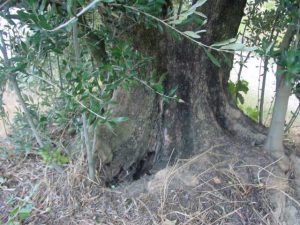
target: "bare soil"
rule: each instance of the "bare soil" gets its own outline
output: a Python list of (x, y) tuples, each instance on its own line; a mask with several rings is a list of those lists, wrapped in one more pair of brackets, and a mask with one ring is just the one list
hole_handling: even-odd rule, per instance
[[(159, 224), (163, 225), (188, 224), (204, 225), (211, 224), (253, 225), (264, 224), (274, 225), (281, 224), (276, 205), (273, 201), (274, 192), (281, 196), (286, 197), (294, 206), (295, 214), (299, 213), (300, 204), (293, 196), (292, 190), (287, 188), (288, 184), (291, 180), (285, 175), (279, 172), (276, 161), (263, 152), (262, 148), (227, 142), (202, 150), (200, 154), (190, 159), (182, 159), (160, 171), (152, 171), (152, 175), (146, 175), (132, 183), (123, 183), (118, 186), (106, 187), (100, 185), (101, 181), (93, 182), (86, 177), (86, 169), (84, 165), (84, 157), (80, 157), (64, 167), (62, 172), (54, 169), (44, 163), (40, 157), (32, 155), (22, 158), (11, 157), (7, 155), (0, 158), (0, 221), (4, 225), (8, 220), (13, 208), (17, 206), (24, 207), (31, 203), (33, 207), (29, 216), (20, 224), (115, 224), (141, 225)], [(13, 221), (20, 221), (19, 214)], [(11, 148), (7, 143), (4, 148)]]

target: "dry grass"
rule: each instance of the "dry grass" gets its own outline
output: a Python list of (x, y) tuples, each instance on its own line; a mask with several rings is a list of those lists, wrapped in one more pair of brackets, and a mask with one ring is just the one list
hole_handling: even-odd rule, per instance
[[(284, 185), (287, 180), (283, 177), (278, 177), (273, 170), (274, 163), (270, 162), (261, 165), (240, 160), (221, 151), (223, 145), (209, 149), (189, 160), (180, 160), (174, 165), (168, 167), (151, 176), (146, 176), (131, 184), (122, 184), (118, 187), (109, 189), (90, 181), (86, 176), (86, 170), (83, 157), (79, 158), (65, 167), (63, 172), (59, 172), (46, 166), (38, 156), (24, 159), (8, 158), (0, 160), (0, 177), (3, 178), (0, 187), (0, 220), (4, 225), (12, 209), (15, 205), (31, 202), (33, 206), (30, 216), (21, 224), (92, 224), (135, 225), (158, 224), (165, 225), (186, 224), (213, 225), (238, 224), (273, 225), (277, 224), (272, 209), (273, 207), (269, 200), (270, 193), (275, 190), (286, 194)], [(12, 203), (8, 204), (8, 198), (15, 199)]]

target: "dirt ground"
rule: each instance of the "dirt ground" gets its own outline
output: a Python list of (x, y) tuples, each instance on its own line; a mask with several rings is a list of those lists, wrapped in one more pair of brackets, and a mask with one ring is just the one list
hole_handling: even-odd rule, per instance
[[(164, 169), (150, 175), (146, 175), (139, 180), (132, 183), (124, 183), (119, 186), (104, 187), (95, 182), (91, 182), (86, 176), (86, 170), (83, 157), (63, 167), (63, 171), (59, 171), (46, 164), (37, 156), (31, 155), (26, 158), (0, 157), (0, 220), (3, 225), (10, 219), (15, 222), (19, 221), (23, 224), (118, 224), (139, 225), (158, 224), (165, 225), (188, 224), (206, 225), (210, 224), (251, 225), (265, 224), (270, 225), (282, 224), (276, 210), (272, 197), (274, 192), (282, 196), (290, 196), (289, 200), (293, 203), (295, 214), (299, 213), (300, 205), (298, 201), (292, 197), (292, 191), (286, 188), (290, 181), (288, 177), (277, 172), (277, 161), (267, 156), (260, 147), (254, 147), (226, 141), (203, 151), (189, 160), (180, 160), (173, 165), (169, 165)], [(28, 216), (22, 220), (22, 209), (27, 208), (30, 212)], [(11, 148), (9, 144), (1, 147)]]

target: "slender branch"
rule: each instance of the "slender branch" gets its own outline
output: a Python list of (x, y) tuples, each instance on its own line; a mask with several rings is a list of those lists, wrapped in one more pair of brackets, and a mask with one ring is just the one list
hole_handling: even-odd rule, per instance
[(5, 65), (9, 66), (8, 56), (7, 51), (6, 44), (3, 37), (3, 31), (0, 31), (0, 36), (1, 42), (0, 49), (2, 53), (4, 62)]
[(180, 0), (178, 9), (177, 14), (177, 20), (179, 17), (182, 9), (183, 1), (184, 0)]
[[(9, 79), (11, 82), (15, 91), (22, 108), (25, 114), (25, 116), (30, 127), (36, 140), (40, 147), (44, 147), (44, 145), (41, 139), (38, 131), (33, 122), (32, 117), (30, 113), (22, 96), (21, 91), (18, 85), (16, 77), (16, 74), (9, 74)], [(1, 47), (1, 51), (4, 59), (4, 65), (9, 67), (10, 65), (10, 63), (8, 57), (6, 45), (3, 37), (3, 33), (1, 31), (0, 34), (0, 38), (2, 43)]]
[[(241, 52), (240, 59), (240, 65), (237, 78), (237, 82), (235, 83), (238, 83), (241, 79), (242, 72), (245, 64), (248, 60), (251, 54), (251, 52), (248, 52), (248, 53), (244, 59), (242, 54)], [(235, 100), (237, 104), (238, 98), (238, 92), (236, 90), (235, 96)]]
[[(156, 93), (161, 96), (169, 99), (178, 100), (177, 98), (177, 97), (168, 96), (163, 94), (159, 92), (154, 89), (144, 81), (136, 77), (133, 77), (133, 79), (137, 80), (139, 82), (144, 85), (148, 88)], [(182, 104), (183, 102), (183, 100), (179, 100)]]
[[(95, 179), (95, 163), (93, 155), (93, 150), (91, 146), (88, 131), (88, 125), (87, 121), (86, 114), (84, 111), (82, 115), (83, 127), (83, 133), (85, 142), (87, 157), (88, 170), (89, 178), (94, 181)], [(80, 63), (80, 47), (78, 37), (78, 26), (76, 21), (73, 25), (73, 46), (75, 54), (75, 61), (77, 65)]]
[[(170, 29), (175, 31), (187, 39), (200, 46), (220, 52), (224, 52), (234, 54), (234, 51), (226, 50), (213, 47), (197, 41), (183, 32), (177, 29), (171, 25), (160, 19), (150, 14), (140, 10), (134, 7), (126, 5), (116, 3), (112, 3), (111, 6), (119, 7), (123, 7), (144, 15), (158, 22), (162, 23), (162, 24)], [(94, 0), (85, 7), (82, 10), (69, 20), (53, 29), (46, 31), (52, 32), (57, 31), (67, 26), (76, 22), (80, 16), (96, 6), (102, 0)]]
[[(263, 120), (263, 114), (264, 104), (265, 88), (266, 84), (266, 80), (268, 69), (269, 61), (269, 57), (267, 56), (265, 56), (264, 61), (264, 71), (262, 76), (263, 76), (261, 91), (260, 99), (259, 110), (259, 114), (258, 116), (259, 120), (259, 124), (261, 124), (262, 126)], [(259, 76), (261, 76), (260, 74)]]
[(78, 39), (78, 28), (77, 23), (76, 21), (73, 25), (73, 30), (72, 28), (73, 35), (72, 33), (73, 39), (73, 45), (75, 56), (75, 63), (78, 65), (80, 62), (80, 47)]
[(53, 78), (53, 69), (51, 59), (51, 54), (50, 52), (48, 56), (49, 60), (49, 67), (51, 78), (52, 80)]
[(5, 8), (3, 7), (11, 1), (12, 0), (8, 0), (6, 1), (0, 5), (0, 10), (3, 8)]
[(95, 127), (93, 133), (93, 141), (92, 152), (95, 152), (96, 150), (96, 146), (97, 132), (97, 127)]
[(284, 36), (282, 41), (280, 45), (280, 50), (283, 51), (287, 49), (289, 48), (287, 47), (289, 47), (291, 43), (295, 33), (296, 33), (296, 29), (294, 28), (294, 24), (290, 24), (287, 29), (286, 34)]
[(287, 133), (290, 129), (298, 116), (300, 112), (300, 102), (296, 110), (292, 113), (292, 117), (286, 126), (284, 132)]
[[(36, 77), (41, 80), (45, 82), (58, 89), (59, 89), (64, 93), (70, 96), (71, 97), (73, 97), (75, 101), (81, 105), (86, 109), (89, 110), (87, 106), (83, 105), (83, 103), (79, 102), (73, 95), (62, 89), (62, 80), (60, 80), (60, 86), (55, 84), (50, 81), (43, 78), (39, 77), (35, 75), (31, 75), (35, 77)], [(39, 70), (39, 71), (43, 73), (49, 78), (50, 78), (50, 74), (41, 67), (37, 65), (34, 66)], [(92, 93), (88, 93), (89, 95), (98, 101), (102, 103), (103, 103), (103, 100), (99, 98), (93, 94)], [(97, 117), (105, 120), (106, 118), (101, 116), (96, 113), (97, 114), (92, 113), (92, 111), (89, 111)]]
[(80, 130), (81, 144), (80, 146), (81, 152), (84, 156), (85, 154), (85, 149), (84, 151), (85, 144), (84, 133), (83, 129)]
[[(267, 53), (264, 58), (264, 67), (262, 84), (261, 88), (261, 92), (259, 108), (259, 124), (261, 124), (261, 126), (263, 122), (264, 108), (265, 88), (269, 62), (270, 57), (268, 55), (268, 53)], [(275, 27), (278, 22), (280, 15), (281, 10), (279, 6), (276, 11), (276, 14), (273, 25), (268, 41), (271, 42), (273, 39), (275, 44), (276, 41), (277, 36), (275, 34)]]
[(30, 113), (22, 96), (21, 91), (18, 84), (16, 79), (16, 75), (11, 75), (9, 81), (10, 79), (11, 83), (13, 86), (19, 101), (25, 114), (27, 121), (29, 124), (34, 135), (36, 139), (36, 140), (41, 148), (45, 147), (44, 146), (44, 145), (35, 126)]
[[(243, 51), (240, 51), (240, 63), (241, 61), (238, 73), (237, 84), (241, 79), (241, 75), (245, 64), (248, 60), (251, 54), (251, 52), (248, 52), (245, 58), (243, 56)], [(250, 24), (250, 19), (249, 17), (247, 21), (246, 23), (242, 34), (241, 43), (244, 43), (245, 36), (247, 29)], [(255, 12), (256, 8), (256, 4), (255, 3), (251, 6), (253, 6), (250, 12), (249, 11), (249, 16), (250, 18)], [(238, 100), (238, 92), (236, 92), (235, 98), (236, 104)], [(254, 41), (253, 41), (255, 44), (258, 39), (258, 36), (256, 36)]]
[(264, 125), (265, 123), (266, 125), (269, 119), (269, 117), (272, 113), (272, 109), (275, 99), (276, 92), (275, 90), (275, 95), (273, 95), (272, 100), (271, 100), (267, 115), (265, 119)]
[(46, 31), (54, 32), (59, 30), (71, 24), (72, 24), (78, 20), (78, 16), (79, 17), (91, 9), (95, 7), (96, 7), (97, 4), (101, 2), (101, 0), (95, 0), (93, 1), (83, 8), (82, 10), (69, 20), (53, 29), (49, 30)]
[(85, 142), (87, 154), (88, 168), (89, 178), (94, 181), (95, 179), (95, 165), (93, 157), (93, 150), (90, 144), (89, 136), (88, 131), (88, 126), (87, 121), (86, 114), (85, 111), (82, 115), (83, 127), (83, 134)]
[(59, 82), (61, 90), (63, 90), (63, 84), (61, 72), (60, 64), (59, 55), (56, 55), (57, 65), (59, 80)]
[(234, 51), (232, 51), (221, 49), (216, 48), (197, 41), (183, 32), (177, 29), (173, 26), (162, 20), (146, 12), (140, 10), (136, 8), (131, 6), (114, 3), (110, 5), (112, 6), (119, 7), (123, 7), (131, 10), (140, 14), (142, 14), (162, 24), (172, 30), (180, 34), (180, 35), (202, 47), (206, 48), (220, 52), (224, 52), (232, 54), (234, 54)]
[[(280, 52), (282, 52), (288, 49), (296, 32), (296, 31), (293, 24), (290, 24), (288, 27), (286, 32), (281, 43), (279, 49), (280, 47)], [(285, 77), (284, 75), (280, 76), (276, 76), (276, 92), (277, 90), (281, 84)], [(280, 71), (282, 69), (281, 66), (278, 65), (277, 71)]]
[[(103, 120), (107, 120), (107, 118), (102, 116), (95, 112), (85, 105), (80, 101), (75, 98), (72, 94), (64, 90), (63, 89), (63, 93), (64, 93), (69, 96), (73, 98), (74, 101), (78, 103), (82, 107), (88, 111), (92, 114), (99, 118)], [(60, 87), (52, 82), (41, 77), (34, 75), (30, 75), (45, 82), (59, 90), (61, 89)], [(44, 72), (43, 70), (42, 72)]]

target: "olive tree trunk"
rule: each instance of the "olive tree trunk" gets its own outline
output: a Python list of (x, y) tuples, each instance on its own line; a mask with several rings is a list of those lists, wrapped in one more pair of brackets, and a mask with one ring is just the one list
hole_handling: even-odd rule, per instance
[[(143, 85), (131, 87), (129, 91), (119, 89), (115, 92), (113, 97), (119, 104), (112, 109), (113, 116), (129, 116), (129, 122), (120, 124), (115, 127), (115, 135), (102, 126), (97, 127), (97, 135), (96, 152), (98, 160), (98, 169), (103, 169), (106, 180), (116, 182), (129, 179), (137, 179), (153, 166), (163, 166), (170, 159), (185, 158), (200, 152), (204, 148), (212, 145), (234, 135), (241, 135), (245, 137), (263, 139), (258, 131), (259, 127), (254, 127), (250, 119), (246, 118), (232, 103), (231, 99), (227, 94), (227, 84), (232, 66), (225, 63), (222, 55), (212, 52), (220, 61), (221, 67), (215, 66), (208, 58), (204, 50), (187, 40), (175, 41), (168, 33), (160, 35), (155, 29), (146, 29), (140, 26), (129, 31), (126, 35), (133, 39), (134, 48), (146, 54), (154, 57), (154, 62), (148, 66), (150, 70), (156, 70), (159, 75), (167, 74), (164, 84), (164, 88), (167, 92), (177, 86), (177, 94), (185, 103), (180, 103), (173, 101), (165, 102), (157, 95)], [(236, 36), (247, 0), (215, 0), (207, 1), (200, 11), (207, 15), (208, 21), (206, 28), (207, 32), (200, 41), (209, 45), (213, 43), (231, 38)], [(228, 59), (233, 60), (233, 54), (227, 54)]]

